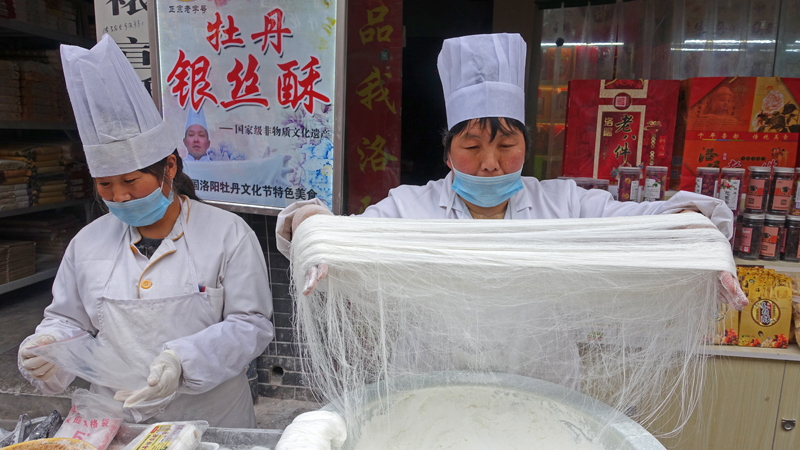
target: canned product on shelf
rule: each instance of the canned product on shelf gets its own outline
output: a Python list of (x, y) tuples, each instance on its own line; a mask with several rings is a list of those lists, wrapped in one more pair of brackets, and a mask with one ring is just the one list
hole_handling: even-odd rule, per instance
[(734, 236), (731, 242), (734, 255), (735, 257), (738, 253), (738, 248), (741, 236), (742, 224), (743, 215), (738, 215), (740, 216), (735, 217), (734, 224)]
[(789, 216), (786, 218), (784, 247), (783, 251), (782, 260), (790, 262), (800, 262), (800, 216)]
[(792, 198), (790, 202), (790, 209), (788, 214), (795, 216), (800, 216), (800, 199), (798, 196), (798, 187), (800, 187), (800, 167), (795, 169), (795, 180)]
[(641, 176), (641, 167), (619, 167), (618, 171), (619, 175), (618, 199), (622, 202), (627, 201), (639, 201), (639, 184)]
[(658, 201), (663, 200), (666, 187), (667, 176), (669, 168), (665, 166), (648, 166), (645, 170), (644, 192), (642, 197), (644, 201)]
[(717, 198), (722, 199), (733, 212), (735, 215), (739, 213), (740, 197), (745, 171), (745, 169), (739, 168), (722, 168), (721, 172), (719, 188), (717, 194)]
[(585, 187), (585, 189), (599, 189), (603, 190), (608, 191), (609, 184), (609, 180), (601, 179), (590, 178)]
[(696, 193), (712, 197), (716, 197), (720, 174), (720, 169), (711, 167), (699, 167), (697, 170), (695, 189), (695, 193)]
[(750, 175), (746, 191), (745, 211), (749, 213), (765, 213), (768, 198), (771, 174), (771, 167), (752, 166), (748, 168)]
[(784, 215), (775, 215), (767, 214), (764, 221), (764, 225), (762, 229), (761, 247), (759, 257), (760, 259), (770, 261), (776, 261), (780, 259), (780, 255), (781, 245), (783, 238), (786, 219)]
[(795, 168), (775, 167), (770, 190), (771, 195), (768, 204), (767, 210), (768, 214), (779, 215), (785, 216), (789, 211), (791, 204), (795, 174)]
[(762, 232), (765, 218), (765, 214), (758, 214), (744, 213), (742, 221), (742, 227), (739, 242), (737, 249), (737, 256), (743, 259), (753, 260), (757, 260), (760, 254), (761, 246)]

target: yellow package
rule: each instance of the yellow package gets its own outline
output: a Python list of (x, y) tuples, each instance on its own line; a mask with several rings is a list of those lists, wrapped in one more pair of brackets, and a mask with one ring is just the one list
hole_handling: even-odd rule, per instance
[(750, 302), (741, 313), (740, 317), (738, 345), (754, 347), (787, 348), (790, 329), (792, 310), (792, 282), (790, 278), (770, 271), (763, 271), (756, 276), (752, 276), (747, 280), (750, 284), (748, 298)]

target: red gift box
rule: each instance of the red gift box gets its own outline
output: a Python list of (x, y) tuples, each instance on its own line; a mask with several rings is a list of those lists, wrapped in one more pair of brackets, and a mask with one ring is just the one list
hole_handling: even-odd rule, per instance
[(621, 166), (671, 166), (671, 161), (680, 82), (672, 80), (574, 80), (569, 82), (569, 90), (563, 170), (563, 175), (573, 177), (588, 177), (612, 180), (616, 178), (616, 169)]
[(796, 98), (800, 93), (800, 78), (763, 77), (708, 77), (684, 80), (681, 84), (681, 104), (675, 152), (677, 164), (673, 167), (673, 172), (680, 172), (679, 185), (676, 179), (672, 188), (694, 191), (697, 167), (723, 167), (745, 168), (752, 166), (768, 166), (795, 167), (800, 131), (800, 112)]

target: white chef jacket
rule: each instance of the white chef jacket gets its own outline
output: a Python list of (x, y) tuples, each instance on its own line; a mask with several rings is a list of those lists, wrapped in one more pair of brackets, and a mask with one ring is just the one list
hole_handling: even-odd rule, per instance
[[(238, 398), (219, 406), (220, 417), (195, 417), (192, 410), (176, 412), (185, 415), (183, 420), (203, 419), (221, 426), (247, 426), (256, 424), (241, 423), (242, 417), (254, 421), (249, 390), (244, 372), (248, 364), (265, 350), (275, 333), (269, 318), (273, 311), (267, 271), (262, 251), (254, 233), (242, 219), (235, 215), (212, 206), (182, 197), (182, 212), (172, 230), (149, 260), (138, 252), (134, 244), (141, 238), (137, 228), (129, 226), (110, 214), (99, 218), (82, 229), (69, 244), (54, 281), (52, 303), (44, 312), (45, 318), (37, 328), (35, 335), (50, 334), (60, 341), (87, 331), (95, 335), (99, 330), (98, 302), (107, 283), (108, 294), (116, 298), (143, 299), (158, 299), (202, 290), (206, 292), (219, 322), (199, 332), (167, 342), (158, 352), (171, 348), (178, 356), (183, 370), (181, 391), (199, 396), (238, 376), (241, 385), (236, 390)], [(33, 385), (46, 394), (61, 393), (76, 377), (62, 370), (45, 383), (34, 379), (23, 369), (19, 370)], [(189, 253), (196, 269), (196, 282), (187, 269)], [(232, 411), (230, 403), (238, 402), (250, 411)], [(191, 404), (191, 396), (180, 397), (182, 405)], [(208, 314), (208, 307), (185, 313)], [(237, 419), (219, 422), (226, 414)], [(167, 318), (178, 323), (187, 317)], [(117, 256), (121, 238), (125, 247)], [(108, 279), (114, 266), (114, 279)]]
[[(733, 236), (733, 214), (723, 200), (684, 191), (679, 192), (667, 201), (649, 202), (621, 202), (614, 200), (609, 192), (602, 190), (587, 190), (578, 187), (573, 180), (550, 180), (540, 181), (533, 177), (522, 177), (523, 188), (509, 199), (505, 219), (543, 219), (612, 217), (676, 213), (685, 209), (696, 210), (708, 217), (717, 228), (729, 239)], [(460, 219), (473, 220), (468, 208), (452, 188), (453, 174), (451, 171), (445, 178), (430, 182), (423, 186), (402, 185), (391, 190), (387, 198), (367, 208), (362, 215), (368, 217), (403, 218), (408, 219)], [(279, 214), (276, 229), (278, 250), (289, 258), (291, 229), (286, 226), (286, 219), (302, 206), (315, 203), (324, 206), (318, 199), (293, 203)]]
[(208, 154), (206, 154), (197, 159), (194, 156), (187, 152), (186, 157), (185, 155), (184, 160), (189, 161), (196, 161), (201, 162), (206, 161), (210, 161)]

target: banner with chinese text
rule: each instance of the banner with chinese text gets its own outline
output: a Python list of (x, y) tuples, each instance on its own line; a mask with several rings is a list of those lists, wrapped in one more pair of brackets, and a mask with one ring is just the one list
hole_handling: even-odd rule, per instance
[(151, 69), (151, 54), (150, 49), (147, 4), (147, 0), (95, 0), (94, 4), (97, 41), (99, 42), (104, 34), (109, 34), (131, 63), (147, 90), (152, 96)]
[(402, 82), (401, 76), (403, 43), (402, 30), (402, 0), (348, 0), (347, 108), (348, 212), (352, 214), (363, 212), (366, 207), (385, 198), (389, 190), (400, 185), (400, 154)]
[(193, 178), (198, 196), (203, 199), (272, 207), (284, 207), (297, 200), (318, 198), (332, 207), (333, 184), (334, 95), (336, 22), (336, 2), (325, 0), (267, 0), (263, 1), (159, 0), (156, 5), (159, 75), (163, 115), (184, 162), (185, 171)]

